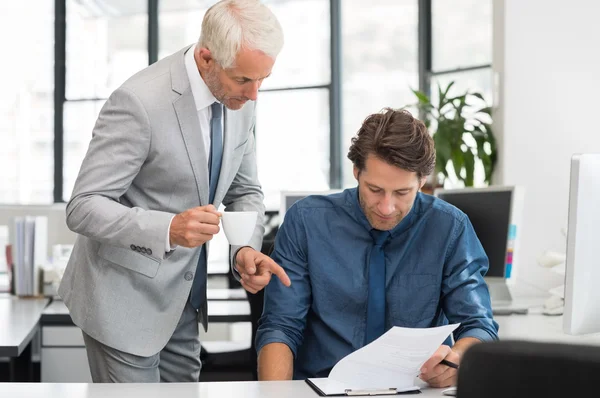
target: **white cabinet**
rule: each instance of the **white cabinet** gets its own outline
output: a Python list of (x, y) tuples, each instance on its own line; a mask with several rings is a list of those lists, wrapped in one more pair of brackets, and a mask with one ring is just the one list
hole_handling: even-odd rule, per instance
[(91, 383), (92, 381), (89, 369), (88, 361), (81, 330), (77, 327), (73, 326), (60, 326), (46, 325), (42, 324), (41, 365), (41, 382), (66, 382)]

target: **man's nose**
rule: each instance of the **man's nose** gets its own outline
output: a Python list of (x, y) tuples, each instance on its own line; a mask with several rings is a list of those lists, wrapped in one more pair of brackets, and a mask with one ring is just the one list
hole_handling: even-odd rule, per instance
[(244, 96), (253, 101), (256, 101), (258, 93), (258, 89), (260, 88), (260, 82), (256, 81), (252, 81), (249, 85), (248, 89), (244, 92)]
[(381, 215), (387, 216), (393, 213), (395, 208), (395, 203), (394, 205), (393, 199), (391, 195), (386, 195), (380, 202), (378, 206), (378, 209)]

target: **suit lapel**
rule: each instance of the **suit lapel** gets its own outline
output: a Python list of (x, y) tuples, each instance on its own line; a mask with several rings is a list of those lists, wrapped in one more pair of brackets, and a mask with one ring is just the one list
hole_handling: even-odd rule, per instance
[(196, 182), (201, 206), (208, 204), (209, 187), (208, 162), (198, 119), (196, 107), (184, 63), (185, 48), (171, 65), (172, 90), (181, 95), (175, 98), (173, 102), (173, 106), (178, 119), (181, 132)]

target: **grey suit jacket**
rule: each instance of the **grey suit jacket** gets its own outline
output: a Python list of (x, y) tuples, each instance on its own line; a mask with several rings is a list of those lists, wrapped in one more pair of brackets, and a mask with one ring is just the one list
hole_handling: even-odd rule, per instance
[[(190, 273), (195, 273), (201, 249), (178, 248), (165, 254), (166, 234), (172, 216), (187, 209), (208, 203), (209, 191), (207, 161), (196, 109), (184, 63), (186, 48), (138, 72), (111, 94), (99, 115), (67, 209), (67, 226), (79, 234), (58, 291), (65, 303), (75, 324), (95, 339), (111, 347), (140, 356), (150, 356), (160, 351), (166, 344), (174, 331), (189, 295), (192, 284)], [(260, 213), (250, 246), (259, 251), (262, 243), (264, 214), (263, 196), (257, 176), (254, 138), (252, 132), (255, 117), (254, 104), (249, 102), (240, 111), (225, 111), (224, 147), (223, 158), (214, 204), (217, 208), (222, 202), (227, 210), (255, 210)]]

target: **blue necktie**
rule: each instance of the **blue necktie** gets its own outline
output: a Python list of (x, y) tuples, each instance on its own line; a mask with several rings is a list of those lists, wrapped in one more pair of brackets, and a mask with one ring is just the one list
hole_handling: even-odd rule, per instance
[[(212, 114), (210, 124), (211, 136), (211, 140), (209, 159), (209, 203), (213, 203), (216, 191), (221, 166), (223, 150), (222, 117), (223, 111), (221, 103), (216, 102), (211, 105), (211, 112)], [(206, 277), (207, 260), (205, 247), (202, 246), (198, 265), (196, 269), (190, 297), (190, 301), (193, 307), (202, 312), (203, 316), (202, 322), (206, 331), (207, 328)]]
[(387, 240), (390, 235), (389, 231), (381, 231), (373, 229), (369, 232), (374, 241), (369, 258), (369, 280), (366, 329), (365, 340), (365, 345), (380, 337), (385, 331), (385, 314), (386, 310), (385, 287), (385, 261), (384, 246)]
[(222, 161), (223, 147), (222, 120), (222, 105), (215, 101), (211, 106), (212, 115), (211, 120), (211, 149), (209, 159), (209, 180), (210, 184), (209, 203), (213, 203), (217, 185)]

